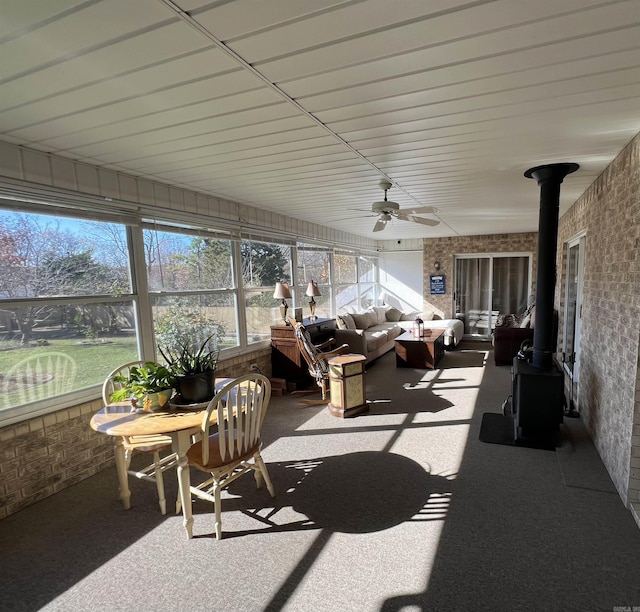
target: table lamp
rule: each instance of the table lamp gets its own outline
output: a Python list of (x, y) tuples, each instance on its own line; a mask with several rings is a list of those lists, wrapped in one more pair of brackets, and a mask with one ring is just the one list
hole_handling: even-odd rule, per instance
[(316, 303), (314, 297), (317, 296), (321, 296), (317, 283), (315, 281), (311, 280), (308, 285), (306, 292), (306, 295), (310, 297), (309, 305), (310, 309), (310, 320), (315, 322), (315, 311)]
[(287, 324), (286, 313), (287, 315), (288, 305), (286, 299), (291, 298), (291, 292), (289, 287), (286, 282), (277, 282), (273, 296), (274, 298), (283, 300), (280, 306), (280, 311), (283, 321)]

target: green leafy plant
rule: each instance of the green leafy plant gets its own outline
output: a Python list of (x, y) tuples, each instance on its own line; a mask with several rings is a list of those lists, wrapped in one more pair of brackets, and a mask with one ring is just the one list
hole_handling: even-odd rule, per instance
[(217, 333), (209, 335), (201, 344), (194, 344), (189, 341), (178, 342), (173, 346), (158, 347), (160, 353), (167, 364), (167, 366), (174, 375), (179, 376), (202, 373), (208, 371), (215, 371), (219, 355), (219, 349), (217, 345)]
[(117, 375), (113, 377), (113, 382), (121, 387), (110, 396), (110, 401), (124, 401), (130, 398), (134, 398), (139, 399), (148, 394), (162, 391), (176, 387), (176, 379), (174, 374), (168, 367), (152, 362), (147, 362), (143, 365), (137, 366), (131, 366), (128, 376), (122, 375)]

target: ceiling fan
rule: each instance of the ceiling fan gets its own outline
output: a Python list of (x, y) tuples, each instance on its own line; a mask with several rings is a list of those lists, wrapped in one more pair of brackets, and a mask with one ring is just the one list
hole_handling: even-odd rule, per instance
[(379, 182), (379, 187), (384, 190), (384, 200), (372, 203), (372, 212), (379, 215), (372, 232), (378, 232), (384, 230), (388, 222), (394, 218), (404, 221), (407, 221), (429, 226), (435, 226), (439, 224), (439, 220), (421, 218), (415, 215), (435, 213), (438, 209), (431, 207), (422, 207), (410, 209), (404, 209), (400, 210), (399, 204), (395, 202), (387, 200), (387, 191), (392, 187), (392, 183), (384, 179)]

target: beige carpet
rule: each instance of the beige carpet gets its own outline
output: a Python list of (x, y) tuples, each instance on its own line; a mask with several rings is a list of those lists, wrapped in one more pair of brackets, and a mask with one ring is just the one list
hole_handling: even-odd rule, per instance
[[(206, 502), (195, 501), (195, 539), (187, 541), (180, 517), (158, 514), (154, 486), (134, 481), (131, 511), (124, 511), (118, 501), (115, 469), (104, 472), (0, 522), (0, 547), (3, 563), (0, 610), (117, 610), (324, 611), (509, 610), (612, 610), (614, 606), (640, 605), (640, 531), (616, 494), (579, 420), (566, 420), (564, 444), (554, 452), (486, 444), (477, 439), (482, 412), (499, 411), (510, 387), (509, 367), (494, 367), (489, 345), (466, 343), (446, 355), (434, 371), (396, 369), (392, 353), (371, 364), (366, 374), (370, 413), (351, 419), (336, 419), (324, 407), (303, 405), (293, 396), (274, 398), (264, 428), (264, 456), (278, 495), (274, 501), (247, 476), (232, 485), (223, 502), (223, 540), (214, 539), (212, 509)], [(167, 477), (169, 500), (177, 493), (174, 480)]]

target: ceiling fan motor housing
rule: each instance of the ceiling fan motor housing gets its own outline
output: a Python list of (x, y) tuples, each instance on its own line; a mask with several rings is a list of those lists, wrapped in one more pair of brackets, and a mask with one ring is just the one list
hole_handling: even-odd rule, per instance
[(372, 204), (372, 212), (379, 214), (384, 212), (399, 211), (399, 204), (395, 202), (391, 201), (379, 201)]

